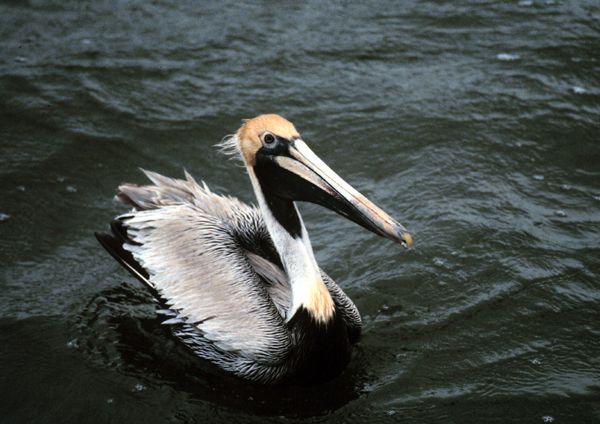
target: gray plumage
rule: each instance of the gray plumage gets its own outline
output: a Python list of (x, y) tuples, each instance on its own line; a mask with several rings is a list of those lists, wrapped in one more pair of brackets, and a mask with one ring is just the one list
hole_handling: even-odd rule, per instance
[[(132, 211), (118, 218), (127, 234), (121, 245), (148, 274), (138, 276), (156, 291), (174, 313), (167, 322), (174, 325), (174, 333), (186, 343), (196, 354), (241, 377), (264, 383), (283, 381), (293, 373), (299, 340), (287, 324), (287, 312), (291, 303), (292, 291), (259, 209), (245, 204), (234, 198), (216, 195), (204, 184), (200, 185), (186, 172), (186, 180), (171, 179), (153, 172), (143, 171), (153, 184), (146, 186), (127, 184), (120, 186), (117, 199), (134, 207)], [(323, 281), (347, 327), (360, 333), (361, 319), (356, 307), (340, 288), (321, 270)]]

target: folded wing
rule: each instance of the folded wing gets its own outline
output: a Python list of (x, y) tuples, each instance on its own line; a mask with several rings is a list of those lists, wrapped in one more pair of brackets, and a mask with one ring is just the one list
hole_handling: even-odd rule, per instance
[[(188, 174), (186, 181), (167, 178), (154, 173), (145, 172), (155, 185), (149, 186), (122, 185), (117, 199), (134, 207), (133, 211), (118, 218), (118, 226), (113, 225), (114, 237), (98, 236), (109, 252), (111, 244), (115, 245), (111, 252), (120, 262), (152, 288), (185, 323), (192, 326), (214, 346), (225, 352), (230, 352), (252, 361), (269, 365), (283, 362), (291, 349), (290, 334), (281, 315), (268, 293), (268, 285), (254, 269), (248, 258), (247, 246), (251, 238), (264, 244), (263, 250), (274, 251), (270, 246), (270, 240), (257, 210), (234, 199), (215, 195), (205, 186), (200, 186)], [(123, 251), (114, 253), (120, 245)]]

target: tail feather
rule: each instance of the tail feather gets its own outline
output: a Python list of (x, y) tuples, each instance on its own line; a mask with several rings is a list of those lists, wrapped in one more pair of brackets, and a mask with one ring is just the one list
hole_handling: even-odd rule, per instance
[(124, 204), (131, 206), (137, 210), (142, 210), (153, 209), (157, 207), (156, 202), (158, 195), (147, 187), (141, 186), (134, 184), (123, 184), (118, 187), (119, 191), (115, 197), (115, 199)]
[(128, 183), (120, 185), (116, 198), (120, 202), (131, 206), (138, 210), (147, 210), (175, 204), (184, 204), (182, 203), (194, 204), (194, 196), (210, 193), (207, 186), (202, 187), (197, 184), (186, 171), (186, 176), (187, 180), (182, 180), (166, 177), (160, 174), (142, 169), (143, 172), (146, 176), (154, 185), (147, 185), (143, 186)]
[(127, 183), (120, 185), (116, 198), (120, 202), (130, 206), (139, 211), (144, 210), (149, 210), (178, 205), (189, 205), (201, 212), (220, 219), (225, 223), (234, 224), (242, 215), (244, 220), (255, 212), (253, 208), (232, 197), (218, 195), (212, 192), (204, 182), (197, 182), (189, 173), (185, 172), (185, 179), (177, 179), (166, 177), (160, 174), (142, 169), (147, 178), (151, 181), (153, 185), (141, 185)]

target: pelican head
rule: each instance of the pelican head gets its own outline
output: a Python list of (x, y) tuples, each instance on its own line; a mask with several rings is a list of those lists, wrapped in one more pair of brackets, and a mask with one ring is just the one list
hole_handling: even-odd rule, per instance
[[(268, 205), (272, 209), (280, 209), (287, 201), (306, 201), (318, 204), (332, 210), (377, 234), (410, 248), (413, 244), (412, 237), (403, 226), (347, 183), (313, 153), (303, 140), (293, 124), (275, 113), (258, 116), (245, 122), (236, 133), (232, 141), (236, 143), (253, 182), (255, 191), (261, 190), (265, 195)], [(284, 209), (276, 217), (293, 237), (300, 229), (300, 222), (295, 222), (294, 214)]]

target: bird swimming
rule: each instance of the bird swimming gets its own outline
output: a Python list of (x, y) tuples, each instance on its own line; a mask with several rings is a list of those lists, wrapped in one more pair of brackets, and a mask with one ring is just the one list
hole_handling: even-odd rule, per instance
[(205, 183), (199, 184), (186, 172), (186, 180), (172, 179), (153, 172), (144, 171), (153, 185), (122, 184), (115, 198), (134, 209), (113, 219), (110, 233), (95, 233), (99, 242), (127, 270), (146, 285), (171, 317), (164, 323), (173, 324), (172, 332), (198, 356), (239, 377), (263, 384), (285, 383), (309, 384), (329, 380), (340, 374), (349, 362), (353, 345), (360, 339), (362, 323), (358, 309), (342, 290), (317, 264), (306, 229), (294, 201), (307, 201), (326, 207), (379, 235), (412, 248), (412, 238), (405, 228), (343, 180), (312, 152), (291, 122), (278, 115), (266, 114), (245, 121), (234, 135), (225, 138), (221, 147), (242, 158), (259, 205), (250, 206), (234, 198), (213, 194)]

